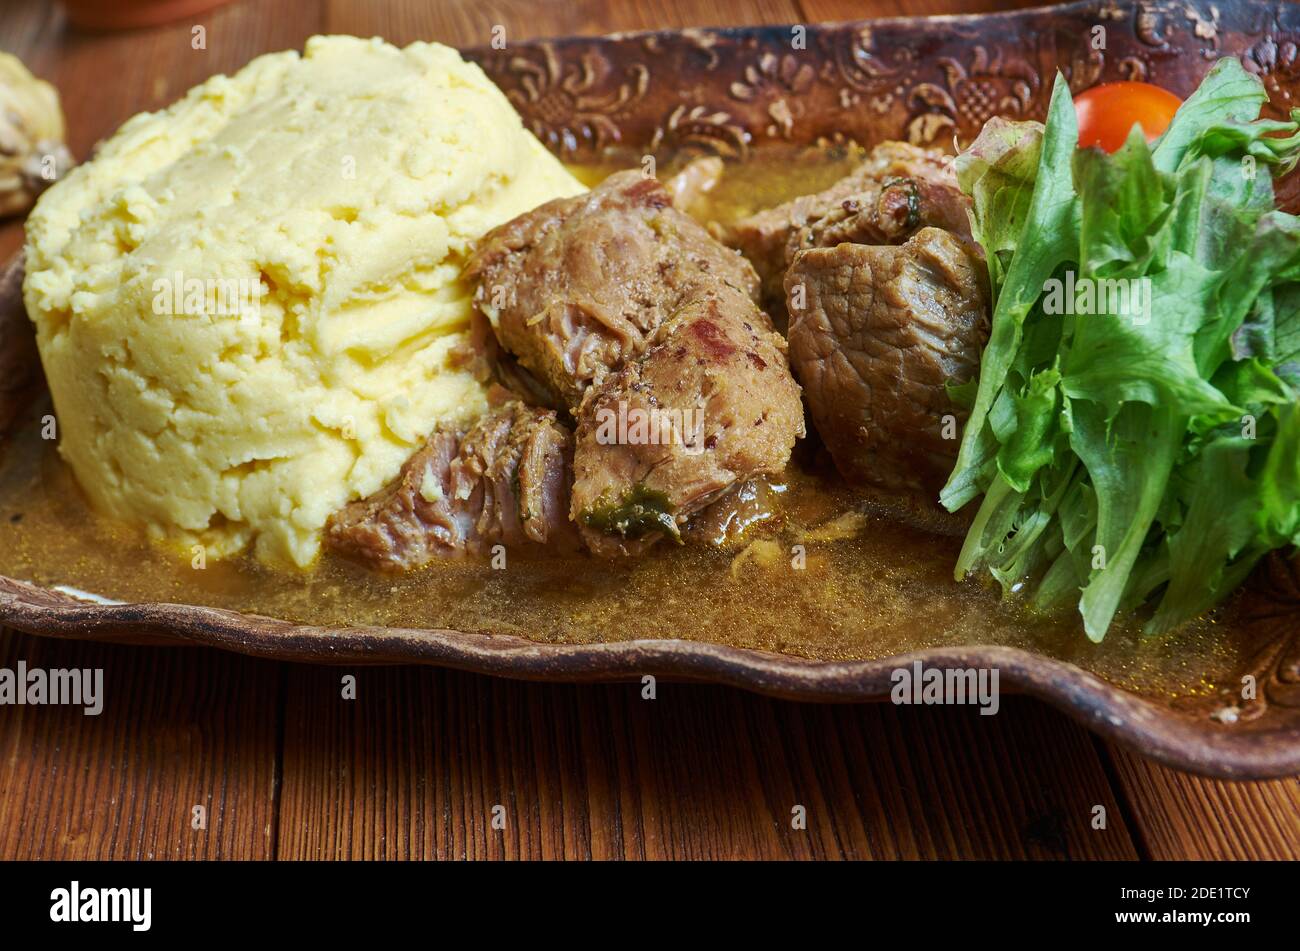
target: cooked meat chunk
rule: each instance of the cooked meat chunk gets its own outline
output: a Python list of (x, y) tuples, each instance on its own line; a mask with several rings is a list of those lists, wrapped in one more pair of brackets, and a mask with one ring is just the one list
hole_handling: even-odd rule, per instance
[(671, 196), (661, 183), (636, 171), (617, 173), (586, 195), (552, 201), (501, 226), (486, 235), (469, 262), (467, 275), (478, 282), (475, 304), (490, 319), (499, 340), (535, 378), (553, 390), (569, 408), (576, 407), (587, 387), (646, 349), (657, 331), (687, 298), (727, 285), (756, 300), (759, 285), (752, 267), (738, 254), (717, 242), (696, 221), (672, 207)]
[(762, 279), (765, 299), (770, 303), (781, 300), (784, 274), (798, 251), (814, 247), (831, 247), (839, 243), (900, 244), (923, 226), (938, 226), (969, 239), (968, 200), (960, 192), (948, 157), (936, 151), (920, 149), (898, 141), (878, 145), (857, 169), (827, 189), (757, 213), (733, 225), (725, 235), (727, 242), (740, 249), (756, 268)]
[(841, 243), (880, 244), (896, 244), (909, 237), (921, 226), (934, 226), (969, 238), (968, 200), (953, 183), (918, 177), (885, 179), (878, 188), (864, 191), (861, 198), (850, 198), (794, 232), (786, 250), (787, 260), (800, 250), (816, 247), (832, 247)]
[(989, 329), (987, 278), (981, 261), (970, 254), (960, 240), (937, 228), (924, 228), (900, 247), (847, 244), (798, 252), (784, 281), (790, 315), (789, 345), (792, 367), (803, 387), (813, 421), (841, 473), (852, 482), (876, 486), (892, 492), (938, 493), (953, 464), (962, 413), (950, 400), (944, 383), (963, 384), (975, 376)]
[(633, 554), (665, 535), (680, 540), (681, 527), (693, 515), (745, 479), (782, 472), (804, 427), (800, 392), (790, 373), (783, 340), (746, 296), (735, 290), (694, 299), (673, 316), (650, 349), (589, 392), (578, 414), (572, 513), (590, 550), (602, 555)]
[(799, 389), (790, 373), (784, 342), (755, 303), (759, 285), (752, 267), (673, 206), (665, 186), (634, 171), (612, 176), (586, 196), (550, 203), (490, 233), (471, 261), (468, 273), (479, 282), (474, 302), (491, 319), (499, 341), (525, 368), (563, 398), (577, 422), (571, 514), (590, 550), (605, 556), (636, 553), (664, 536), (677, 538), (689, 517), (750, 476), (781, 472), (804, 429)]
[(471, 314), (469, 339), (463, 346), (468, 353), (474, 354), (473, 358), (467, 361), (476, 379), (504, 390), (528, 405), (557, 410), (562, 420), (569, 422), (568, 407), (550, 387), (539, 381), (527, 370), (519, 364), (518, 360), (501, 346), (487, 317), (476, 309)]
[(568, 517), (572, 447), (571, 433), (556, 421), (554, 413), (511, 400), (492, 409), (465, 434), (438, 430), (407, 462), (395, 481), (369, 498), (349, 504), (332, 518), (326, 533), (330, 547), (382, 570), (411, 570), (439, 557), (482, 554), (498, 543), (513, 548), (531, 543), (577, 548), (577, 535)]

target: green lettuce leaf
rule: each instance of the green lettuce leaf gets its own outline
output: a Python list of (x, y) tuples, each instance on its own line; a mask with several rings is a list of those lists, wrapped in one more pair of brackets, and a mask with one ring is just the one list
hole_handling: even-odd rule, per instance
[[(992, 123), (980, 136), (970, 153), (984, 156), (988, 168), (982, 170), (959, 157), (957, 167), (958, 179), (974, 198), (974, 234), (986, 249), (995, 300), (990, 342), (984, 351), (977, 393), (964, 434), (953, 476), (945, 487), (940, 501), (952, 511), (961, 507), (983, 489), (977, 483), (984, 478), (993, 447), (985, 438), (985, 421), (1021, 343), (1023, 323), (1042, 292), (1044, 282), (1067, 260), (1077, 244), (1077, 202), (1069, 169), (1070, 159), (1077, 147), (1077, 120), (1068, 87), (1058, 80), (1051, 99), (1046, 130), (1039, 137), (1032, 126), (1024, 128), (1019, 136), (1008, 135), (1005, 122)], [(1026, 149), (1038, 152), (1033, 182), (1024, 179), (1030, 161)], [(1012, 252), (1004, 275), (998, 262), (1006, 251)], [(1008, 220), (999, 215), (1010, 208), (1018, 213)]]
[(1266, 97), (1261, 83), (1231, 57), (1219, 61), (1153, 145), (1136, 129), (1116, 154), (1078, 149), (1075, 110), (1065, 81), (1058, 75), (1045, 124), (993, 120), (957, 162), (958, 182), (972, 200), (972, 232), (985, 251), (994, 295), (991, 333), (976, 384), (959, 390), (970, 410), (957, 461), (939, 500), (952, 511), (980, 499), (954, 573), (986, 570), (1031, 610), (1050, 611), (1075, 603), (1088, 637), (1100, 641), (1120, 612), (1141, 611), (1150, 634), (1168, 632), (1222, 600), (1267, 552), (1300, 540), (1300, 220), (1274, 209), (1273, 176), (1293, 168), (1300, 157), (1300, 122), (1258, 119)]

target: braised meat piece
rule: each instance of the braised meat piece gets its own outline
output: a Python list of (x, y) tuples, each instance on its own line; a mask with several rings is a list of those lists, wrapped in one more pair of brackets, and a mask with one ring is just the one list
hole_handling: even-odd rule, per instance
[(898, 492), (936, 494), (950, 472), (956, 453), (962, 411), (953, 404), (944, 385), (965, 383), (975, 376), (989, 329), (987, 278), (983, 264), (957, 237), (936, 228), (924, 228), (901, 246), (841, 245), (798, 252), (784, 280), (790, 319), (789, 344), (791, 364), (804, 389), (813, 421), (841, 473), (850, 481)]
[(568, 407), (576, 407), (587, 387), (647, 348), (652, 337), (686, 299), (725, 285), (757, 299), (758, 277), (742, 256), (718, 243), (696, 221), (672, 207), (671, 196), (661, 183), (634, 170), (615, 174), (586, 195), (552, 201), (501, 226), (486, 235), (469, 261), (467, 275), (478, 283), (474, 304), (489, 318), (499, 340), (535, 378), (552, 389)]
[(494, 408), (465, 433), (438, 431), (408, 460), (395, 481), (369, 498), (349, 504), (332, 518), (327, 530), (327, 544), (344, 554), (383, 570), (411, 570), (438, 557), (484, 554), (498, 543), (512, 548), (533, 543), (568, 549), (577, 548), (577, 535), (568, 515), (573, 443), (570, 432), (556, 421), (555, 413), (511, 400)]
[(887, 142), (877, 146), (857, 169), (822, 192), (801, 196), (741, 220), (726, 230), (725, 240), (742, 251), (761, 275), (765, 299), (770, 303), (780, 302), (785, 273), (797, 251), (815, 247), (830, 247), (843, 242), (870, 244), (898, 244), (924, 226), (936, 226), (970, 239), (967, 211), (969, 200), (960, 192), (948, 157), (936, 151), (920, 149), (902, 142)]
[(787, 464), (796, 439), (805, 435), (799, 387), (791, 377), (783, 341), (744, 294), (733, 292), (694, 299), (673, 316), (651, 348), (588, 393), (578, 415), (572, 513), (590, 550), (604, 556), (634, 554), (664, 535), (681, 541), (681, 527), (693, 514), (726, 494), (735, 484), (755, 476), (781, 473)]
[(896, 244), (909, 237), (921, 226), (934, 226), (969, 239), (968, 198), (957, 189), (955, 182), (937, 181), (918, 176), (886, 179), (876, 188), (865, 190), (860, 197), (847, 198), (837, 206), (794, 232), (785, 249), (788, 262), (800, 250), (817, 247), (832, 247), (841, 243), (880, 244)]
[(474, 302), (490, 319), (500, 342), (528, 371), (562, 397), (577, 422), (571, 515), (591, 551), (608, 556), (634, 553), (665, 536), (677, 538), (686, 520), (744, 478), (783, 470), (795, 440), (804, 434), (800, 393), (790, 373), (784, 342), (755, 302), (759, 282), (751, 266), (672, 206), (666, 187), (633, 171), (612, 176), (586, 196), (549, 203), (489, 233), (469, 264), (469, 275), (478, 281)]

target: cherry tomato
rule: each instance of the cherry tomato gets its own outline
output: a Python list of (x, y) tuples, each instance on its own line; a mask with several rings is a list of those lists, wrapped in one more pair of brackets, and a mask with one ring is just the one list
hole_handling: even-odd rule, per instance
[(1148, 141), (1154, 140), (1166, 130), (1181, 102), (1177, 96), (1157, 86), (1139, 82), (1116, 82), (1096, 86), (1081, 93), (1074, 100), (1079, 126), (1079, 147), (1098, 146), (1111, 154), (1122, 146), (1134, 124), (1140, 124)]

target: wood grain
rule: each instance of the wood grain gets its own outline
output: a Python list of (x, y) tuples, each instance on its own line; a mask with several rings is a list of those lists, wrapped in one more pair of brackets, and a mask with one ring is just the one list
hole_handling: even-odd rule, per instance
[[(588, 687), (527, 685), (445, 670), (295, 668), (288, 675), (279, 850), (281, 858), (583, 858), (615, 859), (790, 858), (1133, 858), (1138, 853), (1092, 743), (1082, 730), (1033, 701), (1014, 697), (997, 716), (875, 705), (823, 706), (779, 702), (724, 688), (660, 682), (655, 699), (642, 699), (640, 684)], [(1095, 804), (1107, 812), (1107, 830), (1090, 828)], [(356, 676), (356, 700), (342, 699), (343, 677)], [(804, 807), (807, 829), (792, 829), (792, 809)], [(493, 829), (493, 809), (500, 806), (506, 828)]]
[[(104, 705), (100, 715), (87, 717), (80, 706), (0, 706), (0, 859), (268, 858), (273, 854), (278, 677), (275, 666), (232, 655), (182, 650), (140, 650), (83, 642), (60, 642), (0, 630), (0, 667), (13, 670), (21, 659), (29, 669), (102, 668)], [(206, 807), (206, 829), (192, 829), (192, 808)]]
[[(103, 667), (109, 703), (100, 718), (60, 707), (0, 707), (0, 857), (554, 858), (1298, 857), (1300, 794), (1298, 781), (1235, 785), (1191, 779), (1097, 742), (1068, 720), (1030, 699), (1006, 698), (1000, 715), (982, 719), (974, 711), (786, 704), (722, 688), (660, 683), (656, 700), (641, 700), (639, 686), (573, 687), (511, 683), (450, 671), (296, 667), (207, 652), (52, 642), (0, 632), (0, 666)], [(159, 108), (211, 73), (233, 70), (258, 53), (298, 46), (316, 32), (379, 34), (397, 43), (429, 38), (460, 45), (484, 43), (498, 23), (514, 38), (681, 26), (850, 19), (867, 16), (968, 12), (1033, 4), (972, 0), (656, 0), (610, 3), (599, 0), (287, 0), (235, 3), (193, 22), (105, 37), (67, 32), (55, 4), (14, 0), (0, 7), (0, 47), (17, 54), (60, 88), (77, 157), (137, 110)], [(0, 225), (0, 257), (21, 243), (21, 225)], [(190, 829), (190, 808), (209, 805), (208, 830)], [(343, 700), (340, 678), (356, 674), (358, 699)], [(806, 807), (807, 829), (791, 829), (791, 808)], [(192, 26), (206, 29), (206, 50), (192, 49)], [(1106, 809), (1107, 829), (1092, 829), (1093, 808)], [(504, 807), (505, 829), (491, 828), (495, 805)]]
[(1138, 826), (1144, 852), (1154, 859), (1300, 859), (1300, 777), (1257, 783), (1231, 783), (1187, 775), (1148, 761), (1126, 749), (1114, 748), (1112, 754), (1120, 786)]

